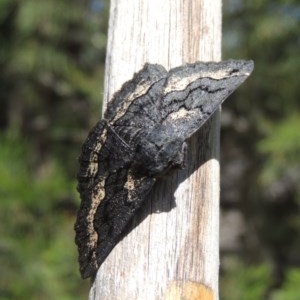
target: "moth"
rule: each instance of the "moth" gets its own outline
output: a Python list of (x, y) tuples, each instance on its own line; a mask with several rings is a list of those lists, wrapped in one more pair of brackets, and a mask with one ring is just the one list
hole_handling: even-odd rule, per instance
[(80, 270), (82, 278), (94, 276), (100, 266), (114, 247), (120, 240), (128, 223), (136, 213), (159, 177), (175, 169), (183, 166), (186, 145), (185, 141), (202, 126), (229, 95), (249, 76), (253, 69), (253, 61), (230, 60), (222, 62), (198, 62), (174, 68), (168, 72), (163, 66), (156, 64), (147, 64), (117, 91), (108, 105), (105, 115), (90, 132), (82, 147), (82, 151), (79, 160), (80, 165), (78, 175), (78, 190), (82, 199), (75, 226), (76, 236), (75, 241), (78, 247)]

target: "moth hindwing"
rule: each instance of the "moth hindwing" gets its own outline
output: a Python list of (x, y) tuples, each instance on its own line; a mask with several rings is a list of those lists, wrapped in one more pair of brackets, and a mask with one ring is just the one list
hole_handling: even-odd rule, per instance
[(231, 60), (222, 62), (197, 63), (185, 65), (172, 69), (168, 73), (162, 66), (155, 64), (147, 64), (130, 80), (124, 84), (109, 103), (103, 119), (92, 129), (82, 147), (82, 151), (79, 160), (80, 165), (78, 175), (78, 190), (82, 199), (75, 226), (76, 236), (75, 240), (78, 247), (80, 271), (83, 278), (93, 276), (108, 255), (121, 238), (127, 225), (141, 205), (157, 179), (164, 174), (183, 165), (184, 155), (186, 146), (185, 141), (202, 126), (224, 100), (249, 76), (253, 69), (253, 61)]

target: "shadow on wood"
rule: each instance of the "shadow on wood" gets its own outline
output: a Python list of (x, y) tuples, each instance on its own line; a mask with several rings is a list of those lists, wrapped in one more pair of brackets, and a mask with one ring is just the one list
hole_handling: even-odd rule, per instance
[[(159, 178), (154, 187), (141, 207), (133, 219), (129, 223), (120, 240), (120, 241), (144, 220), (149, 214), (153, 214), (166, 212), (170, 212), (171, 210), (176, 208), (176, 201), (180, 201), (182, 199), (175, 199), (174, 194), (179, 185), (193, 174), (202, 165), (211, 159), (219, 159), (212, 154), (213, 151), (208, 151), (209, 144), (208, 141), (209, 132), (213, 116), (186, 142), (188, 146), (183, 169), (175, 170), (163, 177)], [(191, 147), (193, 142), (202, 146), (195, 153), (195, 147)], [(157, 195), (163, 191), (164, 199), (163, 199)], [(199, 201), (205, 201), (205, 199), (199, 199)]]

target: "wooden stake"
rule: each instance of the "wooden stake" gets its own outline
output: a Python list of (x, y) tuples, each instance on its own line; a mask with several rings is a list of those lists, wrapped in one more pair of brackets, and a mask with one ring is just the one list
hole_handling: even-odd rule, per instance
[[(185, 169), (178, 172), (157, 184), (145, 205), (146, 213), (136, 221), (138, 225), (116, 246), (99, 270), (90, 292), (89, 300), (175, 300), (218, 299), (219, 241), (219, 112), (189, 141), (188, 157)], [(127, 80), (147, 62), (163, 64), (167, 69), (189, 62), (221, 60), (221, 0), (111, 0), (109, 30), (106, 66), (104, 111), (106, 106), (106, 101), (112, 98), (113, 93)]]

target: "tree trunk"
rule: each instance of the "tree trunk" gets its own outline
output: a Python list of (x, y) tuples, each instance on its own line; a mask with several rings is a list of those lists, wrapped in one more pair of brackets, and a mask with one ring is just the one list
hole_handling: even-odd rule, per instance
[[(113, 250), (99, 270), (90, 292), (90, 300), (141, 300), (218, 299), (219, 239), (219, 111), (206, 124), (188, 143), (189, 148), (185, 168), (158, 182), (145, 205), (147, 212), (136, 221), (136, 226)], [(220, 60), (221, 42), (221, 0), (111, 0), (105, 83), (105, 100), (111, 99), (114, 92), (147, 62), (161, 64), (168, 69), (188, 62)], [(106, 105), (104, 100), (104, 111)]]

